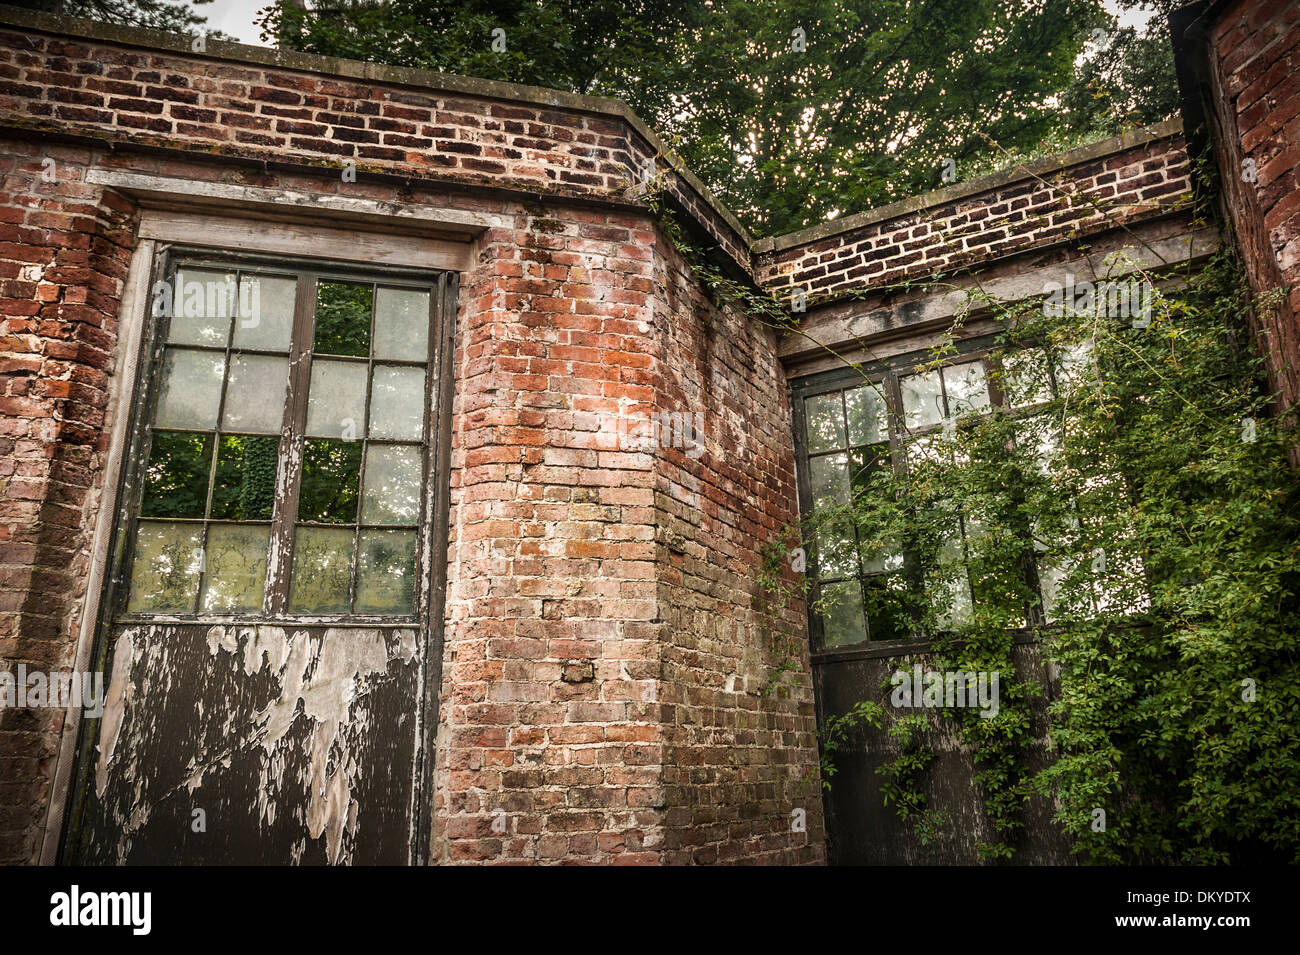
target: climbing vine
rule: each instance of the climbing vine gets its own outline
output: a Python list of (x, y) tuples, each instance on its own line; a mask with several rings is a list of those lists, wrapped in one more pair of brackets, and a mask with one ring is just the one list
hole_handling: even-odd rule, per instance
[[(1001, 673), (1000, 706), (992, 719), (972, 708), (940, 709), (973, 754), (984, 810), (997, 839), (976, 848), (988, 860), (1014, 857), (1029, 798), (1046, 797), (1083, 860), (1100, 863), (1221, 863), (1268, 859), (1300, 861), (1300, 663), (1297, 625), (1300, 548), (1297, 477), (1284, 456), (1298, 440), (1293, 409), (1276, 408), (1246, 318), (1276, 308), (1283, 291), (1251, 301), (1239, 262), (1226, 250), (1194, 274), (1150, 274), (1131, 261), (1109, 258), (1106, 267), (1146, 286), (1148, 307), (1139, 323), (1130, 314), (1046, 309), (1041, 301), (999, 302), (976, 289), (971, 299), (998, 328), (993, 354), (1007, 395), (1053, 381), (1051, 393), (1033, 395), (1033, 415), (1016, 412), (1014, 403), (961, 416), (941, 439), (909, 442), (906, 472), (882, 467), (841, 507), (824, 508), (783, 532), (765, 551), (759, 584), (774, 608), (811, 594), (791, 555), (815, 560), (820, 531), (850, 522), (871, 550), (911, 554), (925, 579), (902, 597), (916, 631), (930, 637), (929, 664), (937, 669)], [(933, 751), (924, 716), (894, 716), (870, 698), (821, 720), (822, 780), (832, 785), (837, 755), (859, 729), (887, 727), (897, 756), (882, 766), (884, 799), (925, 843), (948, 822), (927, 803)], [(788, 305), (721, 271), (692, 246), (670, 214), (659, 206), (665, 229), (716, 305), (741, 309), (763, 325), (798, 332)], [(776, 692), (802, 665), (798, 639), (774, 636), (776, 664), (765, 692)], [(1037, 740), (1030, 709), (1050, 684), (1046, 768), (1030, 768)], [(917, 370), (939, 367), (956, 355), (964, 312)], [(1022, 644), (1033, 644), (1057, 676), (1049, 681), (1025, 666)], [(959, 620), (952, 615), (952, 584), (968, 579), (973, 601)], [(958, 521), (968, 530), (954, 550), (952, 529)], [(823, 615), (833, 609), (823, 597), (812, 608)]]

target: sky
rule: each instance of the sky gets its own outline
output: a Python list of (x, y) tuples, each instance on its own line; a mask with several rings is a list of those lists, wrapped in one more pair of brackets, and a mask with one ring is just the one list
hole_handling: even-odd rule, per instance
[(269, 5), (269, 0), (212, 0), (211, 4), (205, 4), (196, 8), (203, 15), (207, 17), (208, 26), (235, 37), (245, 44), (266, 45), (259, 38), (259, 31), (254, 22), (256, 13), (259, 8)]
[[(259, 31), (254, 24), (255, 16), (258, 9), (269, 4), (270, 0), (213, 0), (209, 3), (196, 8), (207, 17), (209, 26), (236, 37), (242, 42), (257, 45), (264, 45), (259, 37)], [(1115, 0), (1105, 0), (1104, 6), (1111, 12), (1118, 15), (1122, 24), (1140, 25), (1149, 17), (1150, 11), (1135, 10), (1124, 13), (1120, 11)]]

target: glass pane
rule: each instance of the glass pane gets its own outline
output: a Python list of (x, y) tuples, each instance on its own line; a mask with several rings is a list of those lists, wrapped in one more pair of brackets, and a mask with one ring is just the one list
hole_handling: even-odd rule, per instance
[(819, 528), (816, 533), (816, 552), (818, 576), (822, 579), (828, 579), (857, 576), (858, 570), (856, 553), (857, 547), (853, 527), (844, 522)]
[(270, 520), (273, 511), (277, 468), (279, 439), (266, 437), (223, 436), (220, 440), (210, 517), (217, 520)]
[(234, 347), (274, 351), (289, 351), (295, 308), (297, 280), (293, 278), (243, 274), (240, 278), (238, 313), (233, 339)]
[(908, 441), (905, 449), (906, 459), (910, 469), (951, 465), (953, 461), (951, 448), (941, 435), (929, 435)]
[(226, 525), (210, 525), (208, 532), (208, 543), (206, 553), (206, 584), (202, 606), (203, 611), (222, 612), (259, 612), (262, 607), (270, 529), (267, 525), (244, 526)]
[(374, 366), (370, 411), (369, 437), (402, 440), (419, 440), (423, 433), (424, 401), (424, 369), (395, 366)]
[(373, 290), (369, 284), (360, 284), (320, 281), (317, 286), (317, 300), (314, 330), (314, 353), (365, 357), (369, 355), (371, 317)]
[(908, 376), (901, 379), (900, 386), (906, 426), (909, 429), (923, 428), (937, 424), (945, 417), (942, 398), (939, 371), (933, 371), (928, 373)]
[(367, 367), (364, 363), (317, 360), (312, 364), (306, 432), (310, 436), (331, 437), (355, 440), (361, 436), (365, 415), (365, 396)]
[(871, 639), (880, 641), (908, 639), (912, 634), (912, 623), (905, 580), (901, 575), (878, 575), (865, 578), (863, 604), (869, 621)]
[(408, 614), (414, 611), (416, 531), (379, 530), (361, 532), (355, 612), (366, 613)]
[(224, 354), (218, 353), (169, 348), (164, 356), (157, 408), (154, 424), (156, 428), (171, 428), (195, 430), (213, 430), (216, 426), (225, 368)]
[(843, 448), (845, 439), (843, 415), (840, 392), (815, 396), (805, 400), (805, 412), (808, 449), (810, 453), (827, 450)]
[(1092, 346), (1090, 341), (1082, 341), (1068, 347), (1059, 355), (1056, 368), (1058, 385), (1064, 390), (1077, 387), (1090, 372), (1090, 364), (1092, 360)]
[(141, 521), (137, 525), (127, 611), (133, 613), (154, 612), (193, 613), (202, 563), (202, 525)]
[(224, 348), (227, 343), (236, 290), (234, 273), (196, 269), (178, 269), (172, 292), (172, 316), (168, 330), (168, 343), (200, 345)]
[(419, 446), (397, 446), (371, 445), (367, 452), (364, 499), (361, 519), (363, 523), (412, 525), (418, 523), (421, 491), (421, 455)]
[(939, 611), (937, 615), (939, 624), (946, 628), (958, 626), (969, 622), (971, 618), (972, 606), (969, 584), (964, 574), (959, 573), (954, 576), (946, 576), (932, 581), (931, 585)]
[(880, 538), (869, 540), (864, 540), (861, 545), (860, 550), (863, 572), (868, 573), (893, 572), (901, 570), (904, 562), (901, 551), (898, 547), (897, 542)]
[(837, 453), (809, 459), (810, 487), (814, 510), (831, 507), (849, 502), (848, 456), (844, 453)]
[(148, 462), (145, 472), (140, 515), (146, 517), (203, 518), (206, 504), (208, 479), (211, 464), (212, 436), (158, 431), (153, 433)]
[(961, 415), (985, 410), (990, 406), (990, 402), (982, 360), (947, 366), (943, 369), (944, 381), (947, 393), (949, 413), (953, 415)]
[(312, 613), (343, 613), (349, 611), (349, 588), (354, 532), (350, 529), (299, 527), (296, 532), (292, 578), (288, 608), (293, 612)]
[(284, 414), (289, 368), (288, 358), (252, 355), (236, 355), (231, 357), (229, 377), (223, 413), (222, 430), (268, 434), (276, 434), (280, 431)]
[(890, 468), (891, 461), (889, 447), (883, 444), (854, 449), (848, 452), (852, 488), (856, 492), (866, 489), (876, 471)]
[(1045, 415), (1038, 415), (1025, 419), (1015, 430), (1017, 445), (1030, 449), (1036, 459), (1038, 470), (1045, 475), (1050, 472), (1052, 460), (1061, 449), (1060, 433), (1055, 426), (1053, 420)]
[(362, 446), (360, 442), (316, 440), (305, 442), (303, 455), (298, 506), (298, 521), (328, 523), (352, 523), (356, 521), (358, 489)]
[(382, 358), (425, 361), (428, 357), (428, 340), (430, 293), (426, 291), (380, 287), (377, 291), (375, 302), (374, 354), (376, 358)]
[(1003, 385), (1010, 407), (1019, 408), (1051, 400), (1051, 387), (1046, 354), (1040, 349), (1027, 349), (1004, 355), (1002, 361), (1004, 372)]
[(844, 396), (848, 427), (848, 443), (853, 446), (871, 444), (888, 440), (888, 434), (886, 420), (886, 405), (883, 395), (884, 384), (873, 387), (863, 387), (846, 392)]
[(822, 647), (826, 649), (858, 643), (867, 640), (867, 635), (863, 615), (863, 605), (861, 585), (858, 581), (852, 580), (821, 586), (820, 609), (822, 613), (823, 631)]

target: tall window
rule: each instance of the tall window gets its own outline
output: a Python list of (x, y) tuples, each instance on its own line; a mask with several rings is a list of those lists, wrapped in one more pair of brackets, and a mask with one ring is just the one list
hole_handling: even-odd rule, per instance
[[(1036, 349), (1001, 357), (976, 349), (935, 370), (917, 371), (917, 355), (861, 371), (849, 369), (798, 381), (794, 387), (802, 511), (814, 515), (848, 503), (855, 493), (862, 493), (876, 469), (891, 468), (901, 475), (924, 458), (938, 461), (948, 452), (944, 432), (963, 416), (999, 408), (1029, 421), (1086, 356), (1075, 350), (1054, 363)], [(936, 582), (911, 554), (868, 540), (856, 524), (819, 526), (813, 549), (814, 603), (826, 609), (812, 619), (815, 647), (827, 650), (878, 641), (900, 641), (924, 636), (917, 629), (908, 592), (919, 587), (941, 588), (948, 623), (964, 620), (972, 609), (970, 580)], [(961, 561), (968, 537), (978, 532), (954, 501), (950, 535), (938, 555), (939, 564)], [(1027, 570), (1029, 586), (1040, 589), (1049, 618), (1054, 584), (1061, 572), (1048, 555), (1041, 553)], [(1024, 427), (1022, 440), (1032, 441), (1044, 457), (1052, 452), (1051, 429)], [(1027, 619), (1037, 612), (1027, 607)]]
[(253, 259), (172, 255), (152, 286), (150, 360), (136, 408), (135, 466), (126, 483), (119, 613), (129, 617), (205, 617), (210, 615), (409, 618), (419, 613), (430, 496), (435, 352), (445, 280), (441, 275), (355, 272)]

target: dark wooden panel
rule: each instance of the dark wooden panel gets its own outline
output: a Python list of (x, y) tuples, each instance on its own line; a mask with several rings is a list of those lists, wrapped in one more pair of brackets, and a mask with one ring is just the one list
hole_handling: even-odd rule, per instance
[[(415, 628), (282, 627), (266, 625), (231, 627), (192, 625), (114, 627), (108, 701), (99, 726), (77, 845), (79, 861), (94, 864), (322, 864), (326, 863), (403, 864), (409, 863), (418, 736), (420, 638)], [(194, 832), (195, 809), (205, 813), (206, 832)]]
[[(893, 806), (883, 804), (882, 786), (887, 778), (876, 771), (896, 757), (900, 749), (886, 729), (855, 728), (836, 756), (831, 788), (824, 796), (831, 864), (847, 865), (910, 865), (979, 864), (975, 843), (996, 841), (974, 778), (976, 768), (970, 749), (959, 738), (956, 722), (934, 709), (896, 709), (891, 705), (889, 679), (894, 672), (920, 662), (926, 671), (930, 666), (922, 654), (911, 657), (852, 658), (816, 664), (814, 674), (822, 719), (844, 713), (861, 700), (874, 700), (889, 710), (888, 717), (924, 713), (929, 726), (924, 740), (936, 753), (926, 775), (929, 806), (945, 813), (948, 819), (935, 838), (924, 846), (909, 824), (900, 821)], [(1019, 864), (1070, 864), (1069, 841), (1051, 818), (1053, 808), (1047, 800), (1035, 797), (1025, 811), (1025, 828), (1012, 861)], [(1035, 741), (1025, 759), (1030, 772), (1046, 766), (1046, 693), (1031, 703), (1031, 727)], [(1036, 645), (1017, 645), (1013, 657), (1021, 676), (1051, 686)]]

